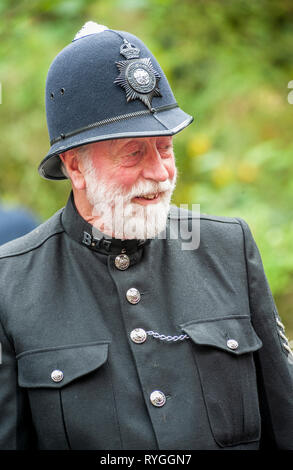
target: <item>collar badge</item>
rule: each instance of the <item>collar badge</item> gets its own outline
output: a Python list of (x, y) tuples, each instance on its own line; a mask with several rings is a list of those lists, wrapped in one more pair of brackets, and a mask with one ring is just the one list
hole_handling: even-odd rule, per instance
[(126, 60), (116, 62), (116, 64), (120, 73), (114, 82), (114, 83), (119, 85), (125, 89), (127, 102), (137, 99), (140, 99), (151, 111), (151, 104), (153, 96), (162, 96), (158, 86), (158, 82), (161, 78), (157, 71), (153, 67), (150, 58), (139, 58), (140, 53), (140, 49), (135, 46), (124, 39), (123, 43), (120, 48), (120, 54), (124, 56)]

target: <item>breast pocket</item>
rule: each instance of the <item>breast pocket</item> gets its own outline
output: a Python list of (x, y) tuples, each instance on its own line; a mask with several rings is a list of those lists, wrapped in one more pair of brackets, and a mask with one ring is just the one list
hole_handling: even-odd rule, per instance
[(228, 317), (207, 321), (196, 321), (186, 323), (180, 327), (190, 337), (194, 356), (201, 382), (204, 399), (212, 432), (215, 440), (222, 447), (229, 446), (256, 441), (260, 439), (260, 418), (256, 377), (253, 353), (262, 347), (262, 343), (252, 327), (249, 316)]
[(43, 449), (93, 449), (119, 447), (119, 436), (117, 432), (117, 419), (114, 407), (113, 391), (108, 361), (109, 342), (100, 341), (93, 343), (79, 344), (27, 351), (18, 355), (18, 382), (20, 387), (27, 389), (32, 412), (32, 416), (39, 440), (39, 447)]

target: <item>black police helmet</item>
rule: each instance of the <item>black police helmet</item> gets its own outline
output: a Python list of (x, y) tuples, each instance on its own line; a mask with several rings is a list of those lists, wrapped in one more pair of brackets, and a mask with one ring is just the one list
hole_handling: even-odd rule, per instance
[(191, 123), (193, 118), (179, 108), (166, 77), (158, 62), (141, 40), (129, 33), (111, 30), (90, 21), (85, 25), (72, 42), (57, 55), (49, 69), (46, 85), (46, 114), (51, 148), (39, 167), (39, 174), (46, 179), (66, 179), (61, 169), (60, 153), (89, 143), (117, 138), (174, 135)]

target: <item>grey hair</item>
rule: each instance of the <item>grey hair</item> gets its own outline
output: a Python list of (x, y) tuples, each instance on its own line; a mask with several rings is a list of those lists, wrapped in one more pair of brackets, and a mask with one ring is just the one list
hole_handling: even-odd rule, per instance
[(65, 165), (61, 159), (60, 160), (60, 167), (61, 171), (63, 174), (67, 179), (70, 179)]
[[(89, 159), (90, 153), (89, 149), (87, 145), (83, 146), (81, 146), (74, 149), (73, 150), (78, 162), (80, 162), (82, 158), (84, 161), (85, 159)], [(70, 178), (65, 165), (63, 161), (60, 158), (60, 163), (61, 171), (63, 174), (67, 179), (71, 179)]]

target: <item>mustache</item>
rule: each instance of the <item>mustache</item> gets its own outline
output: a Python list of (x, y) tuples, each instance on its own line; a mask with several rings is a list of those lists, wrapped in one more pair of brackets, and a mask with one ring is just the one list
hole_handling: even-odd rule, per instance
[(140, 197), (149, 194), (154, 194), (162, 192), (170, 191), (172, 190), (174, 186), (170, 180), (169, 180), (162, 182), (157, 182), (159, 183), (149, 181), (138, 183), (137, 183), (129, 190), (124, 194), (123, 194), (125, 202), (130, 201), (135, 197)]
[(123, 189), (119, 186), (112, 185), (112, 198), (119, 197), (123, 197), (124, 202), (129, 202), (135, 197), (156, 193), (173, 191), (176, 185), (177, 175), (177, 169), (175, 169), (174, 176), (172, 180), (169, 179), (165, 181), (161, 182), (156, 182), (147, 180), (136, 183), (129, 189)]

